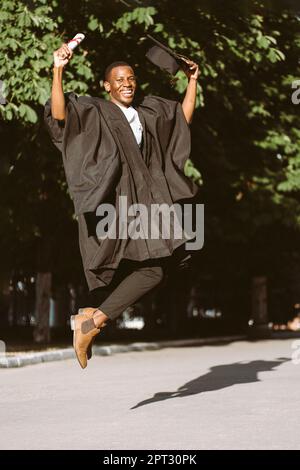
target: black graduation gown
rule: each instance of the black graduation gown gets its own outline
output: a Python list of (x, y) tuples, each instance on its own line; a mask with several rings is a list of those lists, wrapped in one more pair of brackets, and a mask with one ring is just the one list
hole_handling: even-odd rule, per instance
[(67, 115), (65, 123), (54, 119), (51, 114), (51, 98), (46, 102), (44, 113), (45, 122), (53, 143), (61, 152), (69, 191), (72, 198), (79, 226), (79, 243), (86, 279), (90, 290), (109, 284), (121, 260), (126, 259), (139, 261), (170, 256), (176, 248), (186, 242), (189, 238), (174, 239), (171, 228), (171, 239), (130, 239), (98, 239), (95, 230), (96, 221), (95, 212), (99, 204), (109, 202), (115, 204), (118, 221), (118, 195), (127, 196), (128, 206), (135, 203), (142, 203), (149, 207), (151, 203), (172, 205), (177, 201), (195, 196), (199, 188), (192, 180), (184, 175), (184, 165), (190, 154), (190, 130), (184, 116), (181, 103), (150, 95), (146, 96), (140, 104), (136, 106), (143, 129), (143, 146), (140, 150), (132, 130), (122, 110), (112, 102), (100, 98), (85, 96), (78, 96), (73, 92), (65, 93)]

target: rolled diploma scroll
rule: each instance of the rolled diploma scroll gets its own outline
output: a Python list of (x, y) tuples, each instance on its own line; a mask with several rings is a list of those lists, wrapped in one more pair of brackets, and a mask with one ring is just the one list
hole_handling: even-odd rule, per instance
[(85, 37), (85, 35), (81, 33), (77, 33), (67, 44), (67, 45), (69, 48), (69, 49), (73, 50), (82, 42)]

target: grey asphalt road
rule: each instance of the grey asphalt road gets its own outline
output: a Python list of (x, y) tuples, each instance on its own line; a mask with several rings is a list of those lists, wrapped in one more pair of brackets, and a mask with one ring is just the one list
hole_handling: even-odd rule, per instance
[(300, 449), (300, 402), (299, 397), (300, 367), (291, 360), (292, 353), (297, 357), (294, 340), (287, 339), (254, 342), (239, 342), (209, 346), (172, 348), (155, 351), (126, 353), (105, 357), (94, 357), (89, 363), (88, 368), (82, 371), (75, 360), (69, 360), (29, 366), (19, 369), (0, 369), (0, 449), (7, 449), (185, 449)]

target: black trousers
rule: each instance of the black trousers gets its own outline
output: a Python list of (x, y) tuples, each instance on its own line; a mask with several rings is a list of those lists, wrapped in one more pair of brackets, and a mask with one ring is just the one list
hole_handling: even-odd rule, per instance
[(90, 305), (97, 307), (113, 321), (128, 307), (136, 302), (151, 291), (163, 281), (164, 277), (168, 275), (169, 271), (186, 265), (187, 261), (190, 258), (183, 246), (176, 249), (170, 257), (146, 260), (142, 262), (123, 259), (120, 264), (111, 284), (108, 288), (102, 288), (96, 289), (90, 293)]

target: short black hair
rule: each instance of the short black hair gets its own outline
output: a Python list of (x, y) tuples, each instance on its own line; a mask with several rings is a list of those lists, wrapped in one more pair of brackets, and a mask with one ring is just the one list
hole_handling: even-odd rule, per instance
[(133, 67), (125, 61), (116, 61), (114, 62), (113, 62), (109, 65), (106, 68), (104, 74), (104, 80), (107, 81), (108, 81), (111, 70), (116, 67), (121, 66), (127, 66), (131, 68)]

